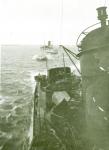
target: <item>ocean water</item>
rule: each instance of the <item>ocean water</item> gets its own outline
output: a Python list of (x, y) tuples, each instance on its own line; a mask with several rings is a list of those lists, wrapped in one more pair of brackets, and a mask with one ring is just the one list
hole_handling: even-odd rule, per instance
[[(45, 73), (48, 68), (59, 66), (63, 66), (64, 64), (63, 59), (64, 57), (65, 65), (67, 66), (71, 66), (71, 67), (75, 73), (75, 69), (68, 58), (65, 54), (62, 49), (59, 49), (59, 53), (56, 55), (50, 55), (49, 53), (49, 60), (46, 62), (42, 61), (38, 61), (36, 60), (36, 56), (43, 54), (42, 53), (39, 46), (33, 45), (35, 46), (29, 46), (9, 45), (5, 45), (1, 47), (1, 75), (0, 102), (0, 150), (28, 150), (32, 139), (32, 135), (33, 129), (32, 130), (33, 122), (32, 118), (33, 114), (33, 95), (35, 86), (34, 75), (38, 74), (39, 72), (41, 73)], [(75, 50), (74, 47), (73, 50)]]

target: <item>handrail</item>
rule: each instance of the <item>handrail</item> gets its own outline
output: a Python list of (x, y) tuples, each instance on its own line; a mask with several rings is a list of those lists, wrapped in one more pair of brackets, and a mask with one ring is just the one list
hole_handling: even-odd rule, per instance
[[(101, 23), (101, 22), (94, 24), (84, 29), (79, 35), (76, 42), (76, 46), (78, 47), (78, 43), (81, 36), (82, 34), (87, 33), (86, 32), (88, 29), (93, 27)], [(86, 35), (87, 34), (85, 34), (85, 35)]]

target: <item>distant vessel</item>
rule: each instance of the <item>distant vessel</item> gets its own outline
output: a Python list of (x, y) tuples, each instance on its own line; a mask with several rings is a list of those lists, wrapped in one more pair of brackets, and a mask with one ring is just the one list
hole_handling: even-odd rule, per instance
[(48, 56), (42, 55), (38, 56), (36, 59), (39, 61), (47, 61), (48, 58), (46, 57)]
[(46, 60), (51, 59), (51, 54), (58, 54), (58, 50), (55, 48), (54, 47), (51, 43), (51, 41), (48, 41), (48, 45), (44, 45), (40, 47), (41, 53), (41, 54), (36, 56), (35, 59), (38, 61), (48, 61)]
[(45, 50), (46, 53), (54, 54), (58, 54), (58, 49), (54, 47), (51, 43), (51, 41), (48, 41), (48, 45), (41, 46), (41, 49)]

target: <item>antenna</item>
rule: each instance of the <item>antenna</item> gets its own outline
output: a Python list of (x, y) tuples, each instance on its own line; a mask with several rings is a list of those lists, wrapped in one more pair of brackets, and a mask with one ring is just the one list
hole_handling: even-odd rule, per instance
[(63, 54), (63, 59), (64, 71), (64, 79), (66, 75), (65, 61), (64, 54), (63, 52)]
[(63, 63), (65, 69), (65, 64), (64, 53), (63, 54)]
[(104, 6), (106, 6), (107, 1), (105, 0), (104, 1)]
[(60, 17), (60, 37), (59, 42), (61, 45), (62, 40), (61, 42), (62, 38), (63, 28), (63, 0), (61, 0), (61, 6), (60, 10), (61, 8)]
[(46, 61), (45, 59), (46, 64), (46, 68), (48, 71), (48, 59), (46, 55)]

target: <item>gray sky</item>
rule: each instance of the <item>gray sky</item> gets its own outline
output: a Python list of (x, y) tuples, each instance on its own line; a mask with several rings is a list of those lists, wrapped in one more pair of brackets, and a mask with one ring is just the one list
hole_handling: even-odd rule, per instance
[[(0, 19), (1, 17), (0, 26), (1, 26), (0, 31), (0, 40), (1, 44), (40, 44), (47, 43), (48, 40), (50, 40), (55, 44), (70, 44), (74, 45), (79, 34), (82, 30), (91, 25), (97, 22), (97, 17), (96, 8), (100, 6), (103, 6), (106, 2), (106, 6), (109, 6), (109, 0), (5, 0), (0, 0)], [(62, 1), (63, 1), (63, 7), (62, 6)]]

